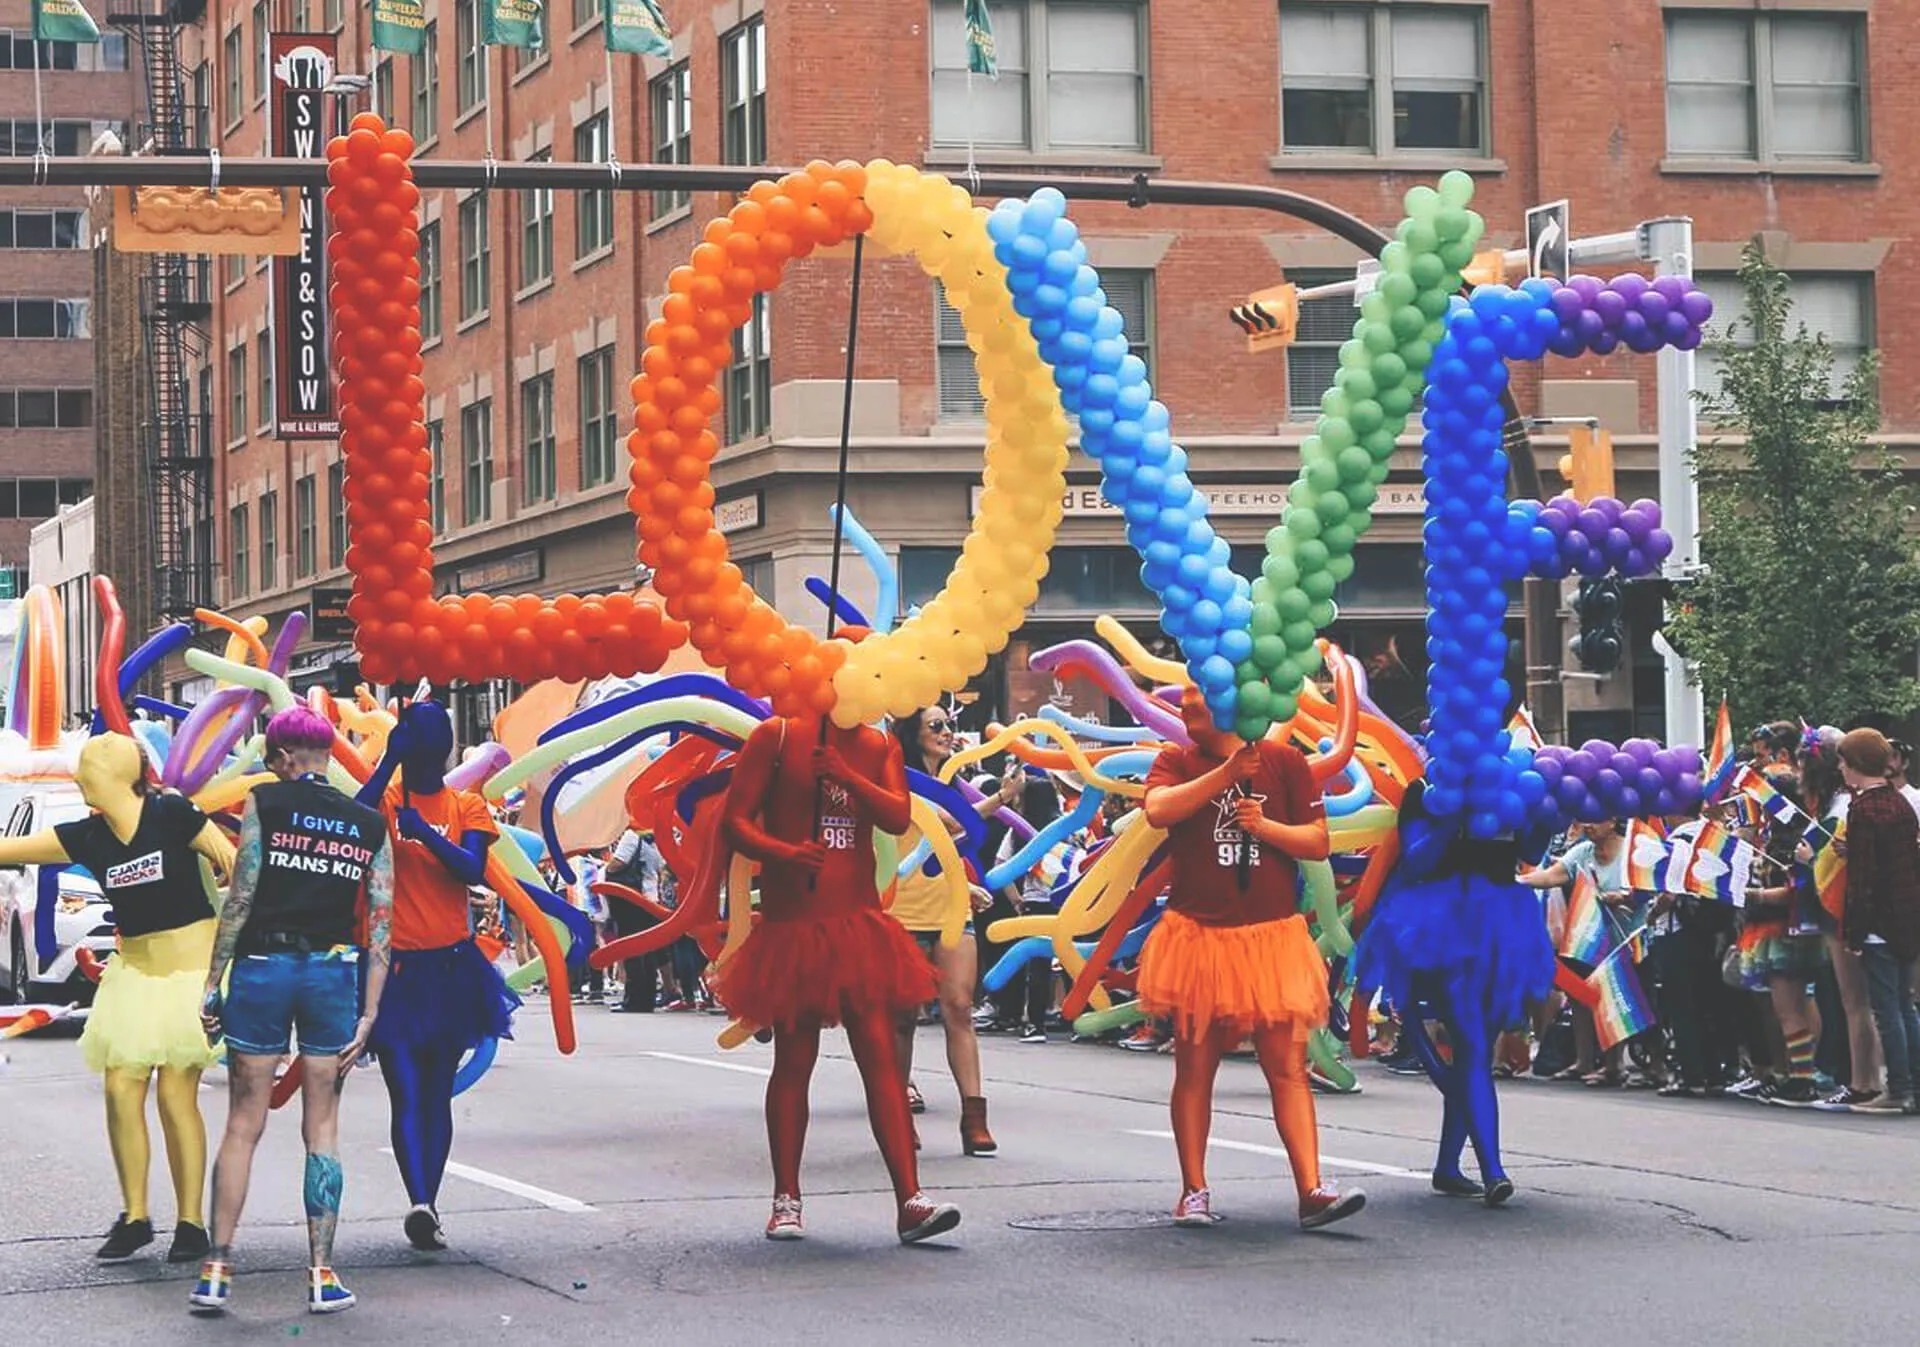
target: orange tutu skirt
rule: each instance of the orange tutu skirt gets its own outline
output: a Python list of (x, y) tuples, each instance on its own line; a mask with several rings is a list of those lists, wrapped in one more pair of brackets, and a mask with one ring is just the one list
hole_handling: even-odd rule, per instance
[(871, 1014), (898, 1015), (926, 1003), (936, 995), (933, 967), (913, 938), (897, 921), (876, 908), (862, 908), (827, 916), (761, 922), (724, 966), (709, 977), (709, 984), (733, 1015), (756, 1026), (786, 1028), (815, 1023), (832, 1026), (849, 1017)]
[(1237, 926), (1207, 926), (1169, 909), (1149, 936), (1140, 956), (1137, 987), (1141, 1004), (1154, 1017), (1171, 1016), (1181, 1038), (1198, 1039), (1219, 1026), (1245, 1033), (1275, 1025), (1320, 1026), (1326, 1022), (1329, 1005), (1326, 966), (1311, 937), (1304, 916)]

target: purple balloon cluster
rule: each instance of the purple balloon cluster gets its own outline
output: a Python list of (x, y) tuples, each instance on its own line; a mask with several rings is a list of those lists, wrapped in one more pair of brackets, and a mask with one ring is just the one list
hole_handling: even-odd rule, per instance
[(1689, 351), (1701, 345), (1703, 327), (1713, 313), (1713, 300), (1688, 277), (1662, 276), (1650, 281), (1640, 275), (1626, 274), (1605, 282), (1591, 276), (1576, 276), (1552, 292), (1551, 303), (1560, 322), (1560, 332), (1547, 343), (1555, 354), (1572, 358), (1589, 352), (1606, 356), (1622, 345), (1637, 353), (1650, 353), (1667, 346)]
[(1701, 755), (1695, 746), (1664, 748), (1651, 739), (1635, 738), (1616, 746), (1604, 740), (1588, 740), (1577, 749), (1551, 745), (1536, 751), (1534, 767), (1565, 814), (1582, 821), (1689, 813), (1702, 799)]
[(1529, 548), (1532, 574), (1558, 580), (1572, 573), (1593, 577), (1614, 573), (1629, 579), (1655, 574), (1674, 547), (1672, 535), (1662, 528), (1659, 503), (1645, 498), (1626, 504), (1609, 497), (1598, 497), (1584, 506), (1571, 496), (1560, 495), (1540, 508), (1532, 521)]

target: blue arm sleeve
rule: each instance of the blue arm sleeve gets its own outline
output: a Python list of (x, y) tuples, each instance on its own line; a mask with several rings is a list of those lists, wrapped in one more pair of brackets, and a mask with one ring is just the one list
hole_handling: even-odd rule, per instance
[(484, 874), (486, 854), (490, 843), (489, 834), (478, 830), (466, 831), (458, 845), (430, 829), (424, 839), (424, 843), (440, 863), (466, 884), (475, 885), (480, 883)]

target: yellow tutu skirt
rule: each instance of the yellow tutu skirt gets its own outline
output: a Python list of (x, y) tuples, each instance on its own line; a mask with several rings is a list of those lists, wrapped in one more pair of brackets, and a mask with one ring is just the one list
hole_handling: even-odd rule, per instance
[(1179, 1036), (1195, 1040), (1220, 1027), (1244, 1033), (1281, 1024), (1310, 1029), (1325, 1024), (1329, 1006), (1326, 967), (1301, 916), (1240, 926), (1208, 926), (1170, 910), (1164, 914), (1141, 951), (1137, 986), (1140, 1002), (1153, 1017), (1172, 1017)]
[(210, 920), (186, 928), (126, 939), (120, 952), (106, 964), (80, 1043), (84, 1062), (94, 1072), (163, 1068), (202, 1069), (216, 1061), (217, 1054), (206, 1038), (199, 1018), (215, 924)]

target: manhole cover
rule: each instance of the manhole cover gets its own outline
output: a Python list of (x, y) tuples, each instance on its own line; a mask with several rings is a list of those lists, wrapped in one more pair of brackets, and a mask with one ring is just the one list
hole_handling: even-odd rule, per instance
[(1109, 1210), (1041, 1215), (1009, 1221), (1008, 1225), (1015, 1229), (1056, 1232), (1085, 1232), (1138, 1229), (1172, 1226), (1171, 1214), (1152, 1211)]

